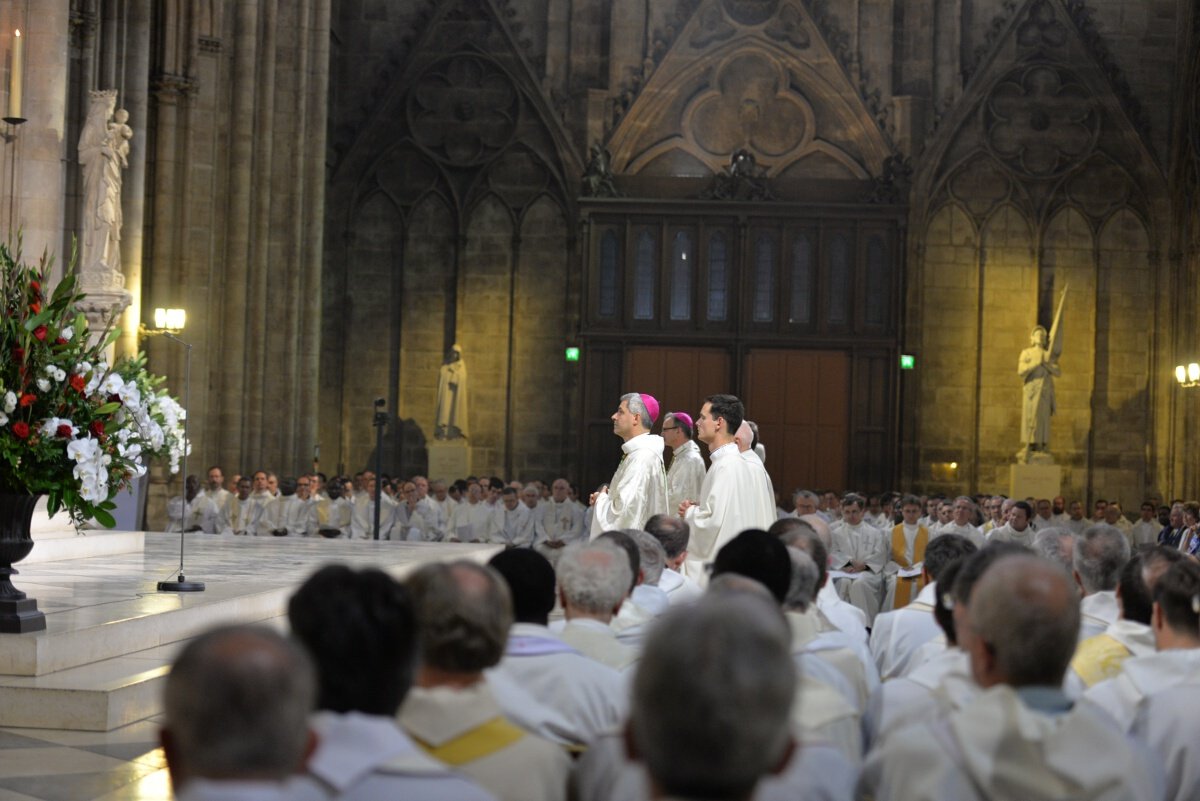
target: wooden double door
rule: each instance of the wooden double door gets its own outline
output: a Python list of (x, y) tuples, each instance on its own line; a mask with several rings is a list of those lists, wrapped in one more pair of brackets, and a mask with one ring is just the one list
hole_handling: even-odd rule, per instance
[[(649, 392), (660, 401), (662, 412), (684, 411), (696, 418), (705, 396), (718, 393), (734, 393), (744, 401), (749, 419), (757, 423), (767, 455), (767, 466), (778, 493), (789, 494), (797, 488), (842, 490), (848, 486), (853, 445), (852, 426), (853, 353), (842, 350), (751, 348), (738, 355), (731, 347), (630, 345), (596, 353), (586, 391), (588, 411), (584, 480), (589, 487), (607, 480), (619, 459), (619, 445), (608, 420), (622, 394), (629, 391)], [(886, 387), (861, 387), (866, 393), (886, 391)]]

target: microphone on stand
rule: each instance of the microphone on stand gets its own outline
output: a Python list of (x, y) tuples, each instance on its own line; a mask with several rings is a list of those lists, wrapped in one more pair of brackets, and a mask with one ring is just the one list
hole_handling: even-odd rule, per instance
[(187, 466), (191, 442), (188, 435), (188, 429), (190, 417), (189, 402), (190, 378), (190, 368), (192, 345), (169, 331), (163, 331), (163, 336), (184, 346), (186, 350), (185, 367), (184, 406), (186, 413), (184, 419), (184, 448), (182, 458), (183, 491), (182, 495), (183, 507), (180, 524), (180, 562), (177, 579), (173, 581), (159, 581), (156, 589), (161, 592), (197, 592), (206, 590), (204, 582), (186, 580), (184, 573), (185, 524), (187, 507), (187, 492), (186, 488), (188, 471)]
[(376, 484), (374, 504), (374, 516), (373, 537), (376, 541), (380, 539), (380, 528), (382, 485), (382, 451), (384, 430), (388, 424), (388, 416), (384, 408), (387, 399), (381, 397), (374, 400), (374, 413), (373, 424), (376, 429)]

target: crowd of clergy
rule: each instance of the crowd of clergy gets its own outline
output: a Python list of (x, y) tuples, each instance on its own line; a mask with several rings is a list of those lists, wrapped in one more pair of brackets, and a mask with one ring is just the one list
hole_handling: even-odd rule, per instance
[(374, 537), (378, 501), (380, 537), (503, 544), (487, 565), (466, 561), (426, 565), (399, 583), (382, 572), (330, 565), (309, 578), (289, 603), (290, 637), (252, 626), (217, 629), (185, 647), (167, 681), (163, 743), (178, 797), (185, 799), (386, 798), (624, 801), (641, 799), (958, 800), (1196, 801), (1200, 794), (1200, 635), (1200, 507), (1148, 498), (1132, 522), (1116, 503), (1097, 502), (1088, 518), (1080, 501), (799, 491), (776, 497), (757, 435), (737, 397), (710, 395), (697, 413), (661, 412), (653, 396), (630, 392), (612, 417), (623, 455), (612, 480), (585, 499), (564, 479), (512, 485), (490, 478), (443, 482), (303, 477), (278, 483), (261, 471), (227, 489), (218, 467), (173, 504), (173, 518), (180, 526), (218, 535)]

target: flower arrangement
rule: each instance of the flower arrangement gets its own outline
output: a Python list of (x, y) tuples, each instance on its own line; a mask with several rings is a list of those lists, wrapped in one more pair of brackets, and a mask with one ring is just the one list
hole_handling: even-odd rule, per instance
[(104, 352), (120, 333), (109, 325), (98, 337), (90, 337), (86, 317), (76, 309), (85, 295), (78, 289), (73, 265), (51, 293), (45, 284), (51, 262), (44, 256), (36, 268), (21, 263), (19, 244), (16, 254), (0, 243), (0, 446), (0, 491), (47, 496), (50, 515), (64, 508), (77, 525), (91, 518), (108, 527), (116, 525), (111, 513), (114, 496), (145, 472), (144, 459), (169, 458), (171, 473), (176, 473), (186, 444), (182, 429), (185, 410), (160, 387), (164, 379), (146, 372), (144, 355), (109, 366)]

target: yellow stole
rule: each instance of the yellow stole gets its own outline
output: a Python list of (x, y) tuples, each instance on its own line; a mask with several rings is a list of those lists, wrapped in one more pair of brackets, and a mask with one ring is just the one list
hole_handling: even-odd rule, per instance
[[(905, 557), (906, 547), (903, 522), (893, 528), (891, 543), (891, 559), (903, 569), (909, 569), (914, 564), (923, 562), (925, 549), (929, 538), (928, 531), (924, 526), (919, 526), (913, 546), (914, 561), (910, 563)], [(894, 609), (899, 609), (911, 603), (921, 589), (921, 577), (903, 578), (897, 575), (895, 579)]]
[(461, 735), (437, 746), (425, 742), (416, 736), (411, 737), (426, 753), (441, 762), (456, 767), (487, 757), (510, 746), (525, 736), (525, 732), (501, 717), (496, 717)]

